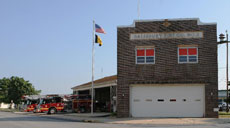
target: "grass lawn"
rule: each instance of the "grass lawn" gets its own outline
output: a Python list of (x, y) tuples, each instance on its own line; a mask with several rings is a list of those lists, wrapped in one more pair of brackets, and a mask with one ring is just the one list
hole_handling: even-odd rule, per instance
[(20, 110), (16, 109), (12, 109), (4, 108), (0, 108), (0, 111), (5, 112), (18, 112)]
[(230, 118), (230, 112), (226, 113), (228, 112), (219, 112), (219, 118)]

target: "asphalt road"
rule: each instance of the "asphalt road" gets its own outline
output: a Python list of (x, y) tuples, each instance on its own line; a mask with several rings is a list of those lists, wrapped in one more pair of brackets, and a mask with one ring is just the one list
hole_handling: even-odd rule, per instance
[(161, 125), (163, 126), (144, 125), (137, 125), (119, 124), (115, 124), (95, 123), (87, 123), (77, 122), (66, 119), (66, 120), (49, 117), (38, 116), (34, 115), (26, 115), (18, 114), (7, 112), (0, 112), (0, 128), (144, 128), (148, 127), (171, 128), (195, 128), (193, 127), (202, 128), (217, 128), (215, 127), (224, 128), (229, 128), (230, 126), (230, 124), (212, 124), (208, 125), (182, 126), (167, 126)]

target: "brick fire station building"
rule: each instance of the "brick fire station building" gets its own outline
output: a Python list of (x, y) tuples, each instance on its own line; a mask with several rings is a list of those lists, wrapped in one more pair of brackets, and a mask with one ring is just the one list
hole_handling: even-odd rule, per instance
[(119, 26), (117, 29), (117, 69), (117, 111), (118, 117), (218, 117), (216, 110), (218, 106), (218, 85), (217, 50), (217, 42), (216, 23), (202, 23), (196, 18), (192, 19), (145, 20), (134, 21), (133, 25), (129, 26)]

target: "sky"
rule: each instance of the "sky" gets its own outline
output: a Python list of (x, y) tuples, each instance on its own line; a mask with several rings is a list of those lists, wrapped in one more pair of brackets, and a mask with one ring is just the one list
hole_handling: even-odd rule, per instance
[[(0, 0), (0, 79), (4, 77), (18, 76), (30, 81), (36, 89), (42, 90), (42, 94), (68, 94), (72, 93), (71, 87), (91, 81), (91, 69), (93, 20), (102, 27), (103, 27), (107, 34), (97, 34), (102, 38), (103, 44), (102, 48), (95, 44), (95, 79), (117, 74), (117, 26), (124, 25), (131, 25), (135, 19), (138, 19), (138, 0)], [(183, 18), (199, 18), (203, 22), (217, 22), (217, 34), (224, 33), (226, 29), (230, 31), (230, 0), (140, 0), (140, 19), (160, 19)], [(219, 89), (226, 89), (226, 44), (218, 45), (218, 77)]]

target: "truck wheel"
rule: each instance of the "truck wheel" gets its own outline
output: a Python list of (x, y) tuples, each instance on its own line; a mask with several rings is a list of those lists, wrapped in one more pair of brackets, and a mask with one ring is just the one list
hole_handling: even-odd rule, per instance
[(50, 111), (49, 109), (48, 114), (55, 114), (56, 113), (56, 109), (54, 108), (50, 108)]

